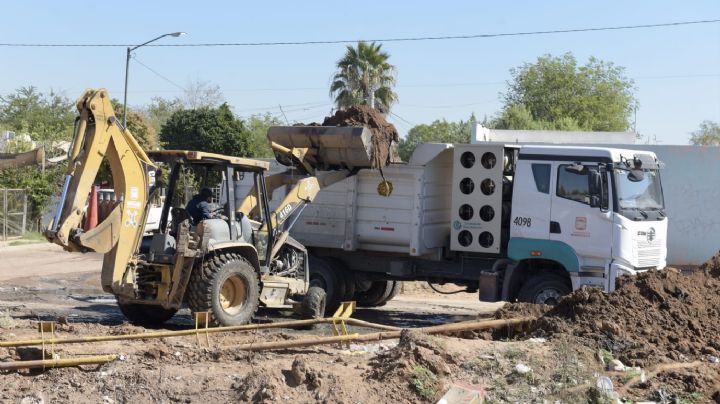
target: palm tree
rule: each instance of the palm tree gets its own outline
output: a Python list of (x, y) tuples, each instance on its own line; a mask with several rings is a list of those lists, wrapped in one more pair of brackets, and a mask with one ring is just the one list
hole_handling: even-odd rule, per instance
[(356, 48), (348, 44), (345, 55), (337, 63), (337, 71), (333, 77), (330, 89), (330, 94), (339, 109), (345, 108), (359, 104), (366, 104), (384, 113), (388, 112), (391, 106), (397, 99), (397, 94), (392, 90), (395, 83), (395, 67), (388, 63), (389, 54), (381, 50), (382, 44), (370, 43), (359, 41)]

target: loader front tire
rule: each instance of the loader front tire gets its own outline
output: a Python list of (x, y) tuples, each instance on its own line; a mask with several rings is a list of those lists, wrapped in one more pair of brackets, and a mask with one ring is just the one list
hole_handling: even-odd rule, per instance
[(314, 319), (323, 318), (325, 314), (326, 304), (326, 294), (324, 290), (317, 286), (311, 286), (303, 298), (301, 306), (301, 315), (303, 319)]
[(161, 325), (172, 318), (178, 310), (176, 309), (166, 309), (159, 305), (151, 305), (132, 303), (122, 303), (118, 301), (118, 305), (122, 313), (131, 324), (141, 326), (157, 326)]
[(254, 267), (243, 257), (234, 253), (223, 253), (212, 256), (206, 257), (202, 267), (194, 269), (187, 290), (187, 302), (192, 312), (210, 312), (210, 323), (214, 326), (231, 326), (249, 323), (258, 308), (260, 288), (258, 275)]

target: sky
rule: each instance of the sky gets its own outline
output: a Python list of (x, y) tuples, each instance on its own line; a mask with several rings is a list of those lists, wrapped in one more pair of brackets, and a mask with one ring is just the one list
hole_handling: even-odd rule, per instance
[[(168, 32), (185, 31), (186, 36), (164, 38), (157, 43), (171, 44), (375, 39), (537, 31), (720, 19), (720, 1), (467, 1), (282, 1), (226, 2), (200, 1), (126, 1), (109, 3), (1, 0), (0, 43), (83, 43), (138, 44)], [(687, 144), (691, 132), (704, 120), (720, 121), (720, 23), (646, 29), (438, 41), (390, 42), (383, 44), (397, 70), (398, 103), (393, 107), (391, 120), (403, 135), (414, 125), (441, 119), (466, 121), (473, 112), (480, 119), (498, 113), (511, 68), (536, 60), (540, 55), (572, 52), (582, 64), (591, 56), (625, 67), (627, 76), (634, 79), (639, 107), (636, 114), (636, 128), (646, 143)], [(131, 107), (146, 105), (154, 97), (174, 98), (191, 82), (206, 81), (219, 86), (234, 111), (242, 117), (267, 111), (282, 117), (280, 105), (288, 121), (320, 121), (333, 108), (328, 90), (336, 61), (343, 55), (345, 43), (301, 46), (205, 47), (141, 47), (130, 64), (128, 102)], [(112, 96), (122, 100), (126, 52), (125, 47), (79, 48), (0, 47), (0, 94), (5, 95), (22, 86), (37, 86), (41, 91), (58, 90), (74, 100), (85, 88), (106, 87)]]

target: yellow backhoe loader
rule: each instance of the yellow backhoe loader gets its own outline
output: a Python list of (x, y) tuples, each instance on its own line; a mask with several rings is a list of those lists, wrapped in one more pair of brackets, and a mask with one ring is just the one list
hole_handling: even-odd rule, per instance
[[(312, 201), (321, 189), (356, 173), (359, 169), (372, 167), (375, 149), (370, 131), (362, 127), (272, 127), (267, 135), (278, 161), (289, 167), (285, 173), (268, 176), (269, 162), (197, 151), (167, 150), (145, 152), (115, 116), (106, 89), (86, 91), (77, 101), (78, 117), (60, 200), (54, 218), (45, 233), (47, 239), (72, 252), (96, 251), (104, 254), (101, 282), (104, 290), (116, 296), (120, 309), (131, 322), (143, 325), (159, 324), (171, 318), (184, 303), (194, 312), (208, 312), (213, 325), (235, 325), (249, 322), (259, 306), (296, 310), (306, 317), (322, 316), (326, 307), (323, 289), (310, 286), (307, 250), (289, 235), (289, 231), (304, 206)], [(182, 192), (183, 175), (190, 170), (203, 174), (206, 187), (221, 184), (222, 204), (213, 217), (195, 224), (183, 206), (172, 206)], [(118, 204), (91, 229), (82, 230), (90, 191), (103, 159), (109, 163)], [(159, 229), (148, 235), (144, 231), (150, 203), (163, 189), (166, 193)], [(268, 203), (273, 190), (282, 186), (291, 187), (283, 200), (274, 211)], [(239, 184), (250, 177), (254, 185), (247, 195), (236, 195)], [(167, 184), (160, 184), (160, 166), (169, 169)]]

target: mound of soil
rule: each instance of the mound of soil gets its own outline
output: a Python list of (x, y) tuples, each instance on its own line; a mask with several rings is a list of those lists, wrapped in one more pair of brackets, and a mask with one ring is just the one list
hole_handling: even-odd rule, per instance
[(373, 168), (381, 168), (389, 163), (391, 144), (399, 141), (399, 135), (395, 127), (385, 119), (384, 115), (378, 111), (366, 105), (357, 105), (343, 110), (339, 110), (332, 116), (326, 117), (321, 126), (364, 126), (370, 129), (372, 133), (373, 153)]
[[(701, 361), (705, 364), (693, 370), (674, 371), (662, 373), (647, 383), (687, 392), (702, 391), (713, 393), (715, 389), (720, 389), (720, 370), (717, 364), (711, 362), (720, 356), (720, 253), (698, 269), (689, 273), (683, 273), (671, 268), (661, 271), (652, 271), (633, 277), (622, 277), (619, 281), (615, 292), (608, 294), (596, 289), (582, 288), (562, 299), (555, 307), (549, 308), (539, 318), (532, 334), (541, 336), (574, 335), (610, 352), (626, 365), (650, 368), (663, 363)], [(524, 304), (513, 304), (505, 307), (498, 315), (507, 318), (529, 313), (533, 310)]]
[[(415, 384), (416, 394), (418, 387), (422, 388), (426, 396), (414, 397), (406, 397), (412, 402), (422, 398), (428, 400), (432, 396), (438, 395), (444, 388), (443, 379), (452, 373), (451, 366), (456, 364), (455, 358), (426, 335), (416, 331), (406, 330), (402, 331), (398, 345), (387, 351), (377, 354), (369, 363), (370, 369), (366, 375), (367, 378), (382, 382), (385, 387), (390, 390), (397, 390), (394, 396), (399, 397), (406, 394), (408, 384)], [(419, 387), (418, 383), (423, 383)]]

